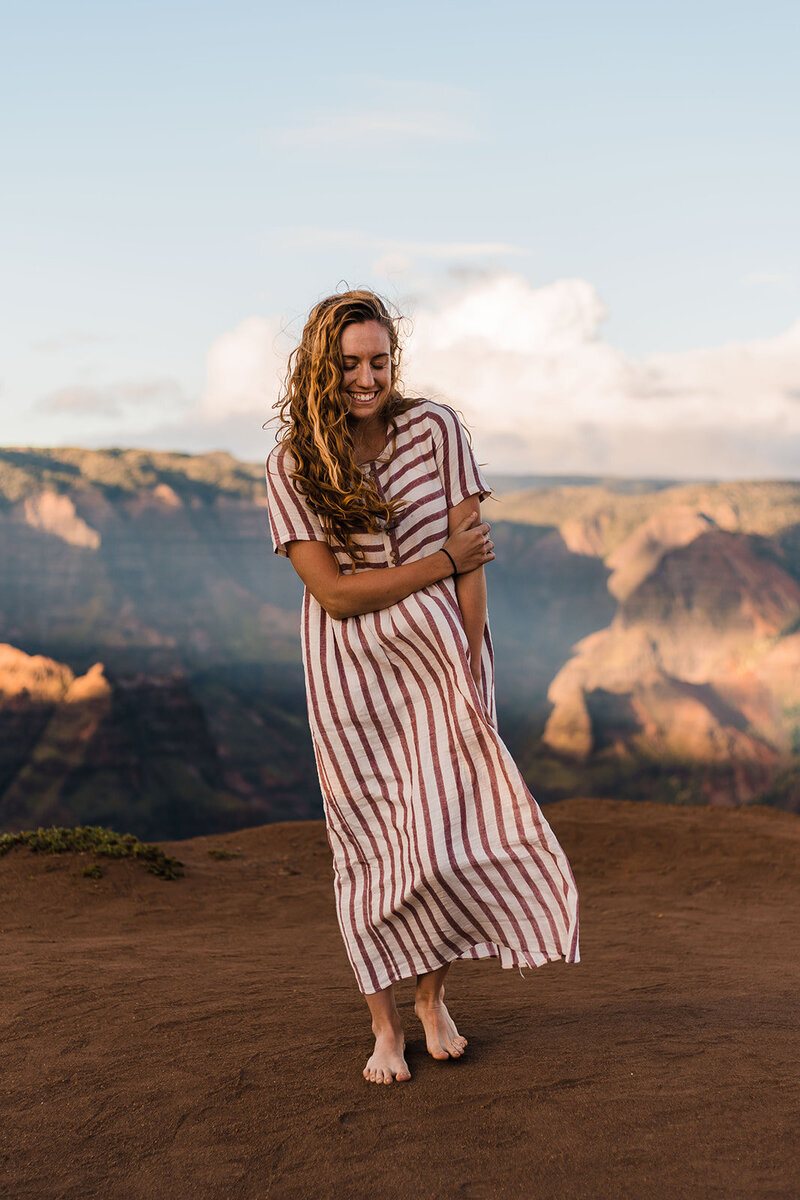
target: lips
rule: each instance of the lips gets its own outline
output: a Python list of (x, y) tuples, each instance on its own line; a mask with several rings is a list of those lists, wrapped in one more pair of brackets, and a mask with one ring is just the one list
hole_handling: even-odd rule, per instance
[(361, 394), (350, 392), (349, 394), (354, 403), (361, 405), (368, 405), (374, 402), (379, 392), (375, 391), (375, 392)]

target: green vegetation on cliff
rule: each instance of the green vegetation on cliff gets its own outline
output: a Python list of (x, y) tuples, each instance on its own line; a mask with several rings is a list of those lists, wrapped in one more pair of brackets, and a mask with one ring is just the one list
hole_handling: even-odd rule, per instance
[[(144, 862), (151, 873), (168, 880), (176, 879), (183, 874), (181, 861), (174, 857), (166, 855), (162, 849), (154, 844), (144, 843), (132, 834), (119, 834), (112, 830), (101, 826), (79, 826), (75, 827), (52, 826), (20, 832), (0, 834), (0, 858), (16, 846), (25, 845), (33, 852), (51, 854), (71, 852), (80, 853), (91, 852), (98, 856), (113, 858), (131, 858)], [(94, 864), (84, 869), (83, 874), (96, 878), (100, 875), (99, 867)]]

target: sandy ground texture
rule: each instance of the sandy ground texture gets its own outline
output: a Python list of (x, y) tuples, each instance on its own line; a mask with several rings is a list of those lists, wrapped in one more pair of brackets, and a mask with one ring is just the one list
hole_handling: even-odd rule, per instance
[[(80, 856), (41, 857), (17, 848), (0, 861), (3, 1047), (0, 1194), (13, 1200), (144, 1200), (411, 1197), (460, 1198), (736, 1198), (800, 1196), (797, 1158), (800, 952), (800, 819), (777, 811), (670, 808), (649, 804), (573, 798), (544, 809), (572, 862), (581, 897), (581, 964), (552, 963), (521, 976), (491, 960), (454, 962), (448, 978), (448, 1004), (469, 1045), (463, 1059), (432, 1060), (412, 1009), (413, 979), (396, 987), (408, 1041), (409, 1082), (373, 1085), (360, 1074), (372, 1048), (367, 1006), (355, 986), (335, 921), (330, 851), (320, 822), (286, 823), (163, 846), (185, 862), (186, 877), (170, 883), (148, 874), (140, 863), (110, 862), (97, 882), (81, 875)], [(213, 846), (239, 852), (227, 861), (208, 856)]]

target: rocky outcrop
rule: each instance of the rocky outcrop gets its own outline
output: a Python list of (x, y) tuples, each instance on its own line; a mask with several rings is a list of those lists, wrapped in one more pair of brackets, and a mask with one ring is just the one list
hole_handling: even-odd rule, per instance
[(74, 503), (69, 496), (58, 494), (52, 491), (44, 491), (38, 494), (26, 496), (21, 505), (21, 515), (25, 523), (33, 528), (40, 529), (59, 538), (72, 545), (96, 550), (100, 544), (100, 535), (77, 514)]
[(734, 763), (744, 767), (728, 800), (733, 803), (751, 799), (767, 786), (775, 773), (798, 750), (800, 635), (787, 633), (800, 614), (800, 583), (776, 560), (765, 540), (711, 528), (701, 515), (663, 511), (614, 553), (615, 574), (609, 580), (623, 600), (611, 624), (576, 643), (573, 656), (554, 677), (547, 694), (553, 706), (542, 738), (553, 750), (586, 760), (594, 755), (643, 756), (666, 762)]
[[(36, 825), (50, 822), (66, 780), (78, 772), (99, 729), (110, 713), (112, 689), (105, 675), (102, 663), (96, 663), (84, 675), (76, 677), (68, 667), (41, 656), (29, 656), (11, 646), (0, 644), (0, 717), (7, 737), (12, 724), (16, 731), (16, 746), (20, 752), (19, 768), (1, 794), (0, 815), (4, 824), (28, 820)], [(37, 726), (33, 743), (26, 745), (32, 726)]]
[(236, 676), (189, 680), (178, 671), (166, 676), (132, 673), (121, 678), (109, 677), (100, 662), (79, 676), (64, 664), (0, 644), (0, 831), (49, 824), (100, 823), (156, 839), (226, 829), (313, 811), (313, 782), (303, 744), (302, 710), (289, 697), (271, 699)]
[(687, 505), (677, 505), (660, 509), (645, 521), (620, 545), (605, 558), (606, 564), (613, 571), (608, 580), (609, 591), (619, 600), (623, 600), (651, 575), (667, 552), (690, 543), (702, 534), (716, 528), (715, 522), (707, 515)]

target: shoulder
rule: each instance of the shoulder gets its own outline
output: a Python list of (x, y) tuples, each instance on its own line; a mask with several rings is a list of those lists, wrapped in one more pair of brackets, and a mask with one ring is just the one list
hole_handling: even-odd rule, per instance
[(424, 421), (435, 427), (458, 420), (457, 416), (453, 409), (441, 402), (424, 397), (416, 398), (413, 406), (402, 415), (410, 424), (415, 425)]
[(288, 480), (290, 471), (296, 470), (297, 465), (296, 460), (288, 446), (284, 443), (277, 443), (268, 454), (265, 463), (265, 471), (267, 476)]
[(458, 419), (454, 410), (448, 405), (442, 402), (428, 399), (424, 401), (427, 408), (427, 412), (430, 417), (447, 420)]
[(395, 415), (395, 419), (399, 427), (417, 422), (426, 412), (426, 407), (429, 402), (425, 398), (419, 397), (404, 397), (403, 400), (404, 407)]
[(464, 427), (458, 415), (453, 408), (443, 402), (426, 399), (421, 403), (424, 405), (423, 412), (435, 439), (440, 440), (446, 439), (463, 432)]

